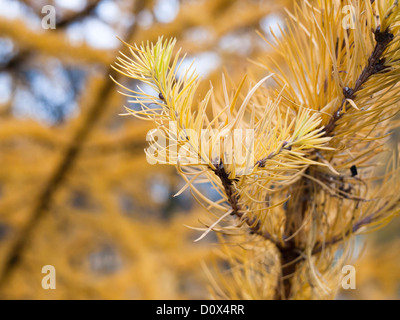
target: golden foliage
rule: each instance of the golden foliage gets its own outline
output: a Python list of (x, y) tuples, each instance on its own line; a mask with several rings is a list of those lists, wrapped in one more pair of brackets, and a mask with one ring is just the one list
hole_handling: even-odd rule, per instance
[[(96, 17), (94, 10), (99, 1), (87, 1), (87, 8), (77, 13), (60, 8), (53, 2), (62, 19), (55, 30), (43, 30), (35, 24), (43, 17), (36, 1), (17, 1), (32, 14), (37, 11), (37, 19), (0, 17), (0, 38), (12, 42), (15, 55), (0, 68), (11, 77), (14, 85), (11, 100), (0, 106), (0, 165), (5, 169), (0, 171), (0, 297), (5, 298), (50, 299), (70, 298), (77, 299), (115, 299), (119, 298), (160, 299), (204, 298), (208, 296), (200, 261), (209, 259), (213, 255), (207, 244), (192, 244), (195, 233), (182, 225), (195, 225), (198, 215), (198, 207), (184, 209), (177, 201), (165, 200), (157, 188), (162, 185), (170, 194), (179, 191), (180, 182), (168, 167), (156, 171), (144, 159), (145, 136), (151, 125), (138, 123), (134, 125), (115, 114), (115, 108), (123, 103), (108, 76), (113, 71), (108, 67), (115, 55), (114, 49), (97, 49), (84, 42), (73, 41), (68, 37), (67, 27), (88, 17)], [(171, 23), (154, 22), (151, 28), (132, 22), (133, 17), (153, 10), (154, 0), (115, 2), (125, 16), (111, 23), (115, 34), (134, 43), (142, 39), (157, 40), (160, 34), (177, 38), (189, 46), (193, 55), (206, 50), (219, 50), (220, 37), (238, 32), (248, 35), (264, 16), (282, 7), (286, 2), (266, 6), (248, 2), (219, 0), (182, 2), (178, 15)], [(76, 68), (84, 71), (85, 78), (73, 103), (79, 104), (79, 111), (72, 116), (50, 125), (18, 117), (13, 109), (17, 95), (24, 90), (33, 90), (31, 83), (24, 78), (26, 71), (39, 71), (48, 76), (59, 63), (64, 68)], [(57, 289), (53, 291), (41, 289), (42, 265), (53, 264), (57, 272)], [(188, 31), (206, 27), (211, 36), (206, 46), (200, 45), (196, 38), (188, 35)], [(220, 51), (233, 65), (243, 60), (239, 53)], [(232, 14), (241, 17), (232, 23)]]
[[(353, 30), (343, 27), (343, 1), (323, 0), (296, 4), (285, 29), (270, 44), (285, 62), (284, 66), (268, 58), (257, 64), (271, 73), (258, 81), (250, 82), (247, 94), (243, 94), (246, 76), (231, 94), (223, 77), (221, 94), (215, 94), (212, 86), (199, 103), (195, 101), (198, 79), (191, 67), (181, 71), (180, 49), (173, 57), (174, 40), (159, 39), (155, 44), (129, 45), (130, 56), (122, 54), (115, 67), (122, 74), (153, 87), (155, 95), (121, 86), (140, 108), (127, 110), (135, 117), (153, 121), (157, 129), (150, 137), (150, 150), (146, 154), (151, 161), (175, 165), (187, 184), (182, 190), (189, 188), (194, 196), (217, 219), (205, 225), (201, 239), (213, 230), (225, 235), (222, 239), (244, 246), (251, 253), (233, 253), (231, 247), (225, 247), (226, 257), (232, 265), (229, 280), (221, 276), (225, 291), (216, 283), (214, 292), (221, 297), (262, 299), (283, 298), (301, 299), (333, 298), (340, 286), (341, 267), (352, 255), (352, 240), (356, 234), (382, 226), (399, 213), (400, 196), (397, 189), (399, 183), (398, 152), (394, 152), (383, 176), (375, 168), (380, 155), (385, 152), (384, 144), (390, 132), (399, 125), (393, 118), (397, 114), (400, 100), (399, 43), (400, 7), (397, 0), (347, 1), (353, 6), (356, 19)], [(236, 129), (253, 129), (254, 149), (239, 142), (239, 147), (232, 146), (213, 152), (219, 141), (231, 139)], [(207, 198), (196, 186), (208, 182), (222, 197), (217, 201)], [(257, 267), (268, 253), (275, 267), (279, 256), (281, 271), (275, 272)], [(237, 156), (243, 149), (255, 157), (255, 161), (237, 162)], [(160, 131), (169, 145), (164, 147), (157, 135)], [(215, 133), (208, 137), (202, 135), (203, 128)], [(271, 78), (275, 79), (275, 86), (263, 86)], [(337, 254), (339, 249), (343, 251), (338, 259)], [(233, 154), (227, 160), (226, 152)], [(177, 152), (175, 146), (183, 147)]]
[[(371, 6), (363, 1), (341, 2), (357, 5), (356, 30), (341, 29), (341, 7), (334, 1), (299, 2), (295, 7), (292, 0), (277, 1), (229, 0), (181, 1), (178, 15), (169, 23), (158, 21), (153, 13), (154, 0), (121, 1), (111, 2), (120, 9), (118, 19), (106, 22), (118, 36), (126, 41), (139, 59), (124, 45), (117, 49), (102, 49), (69, 38), (72, 24), (80, 31), (87, 19), (98, 19), (96, 8), (105, 1), (88, 0), (83, 11), (65, 10), (52, 1), (61, 17), (55, 30), (43, 30), (37, 24), (42, 17), (40, 3), (32, 0), (13, 1), (25, 10), (18, 18), (0, 16), (0, 74), (11, 78), (11, 97), (5, 102), (0, 88), (0, 267), (0, 298), (9, 299), (208, 299), (207, 282), (212, 298), (263, 299), (287, 297), (283, 289), (291, 281), (290, 298), (332, 298), (337, 290), (340, 262), (332, 268), (332, 262), (342, 240), (347, 240), (377, 222), (385, 222), (394, 214), (397, 156), (388, 152), (378, 162), (374, 154), (385, 150), (386, 134), (397, 125), (392, 119), (398, 99), (398, 10), (393, 1), (377, 1)], [(119, 49), (121, 53), (120, 68), (131, 77), (146, 81), (159, 91), (145, 98), (158, 105), (159, 110), (149, 109), (141, 91), (143, 110), (128, 105), (137, 116), (152, 116), (160, 125), (179, 114), (180, 136), (164, 130), (169, 137), (185, 146), (186, 136), (205, 161), (197, 167), (180, 162), (179, 172), (186, 181), (185, 187), (169, 166), (152, 167), (145, 159), (146, 135), (154, 126), (153, 122), (145, 123), (117, 115), (126, 98), (118, 94), (109, 74), (126, 88), (137, 92), (137, 83), (114, 72), (109, 66)], [(223, 157), (195, 143), (196, 132), (204, 127), (223, 128), (228, 133), (237, 128), (256, 129), (255, 161), (251, 163), (233, 163), (222, 166), (212, 158)], [(379, 247), (357, 262), (359, 289), (353, 296), (365, 298), (394, 296), (396, 288), (392, 277), (397, 277), (396, 242), (390, 250)], [(64, 108), (76, 104), (78, 111), (50, 124), (36, 119), (41, 110), (28, 99), (17, 102), (22, 93), (37, 94), (29, 76), (39, 71), (52, 85), (40, 88), (53, 93), (54, 103), (72, 90), (60, 76), (60, 69), (84, 72), (83, 83), (70, 79), (79, 88)], [(328, 123), (343, 100), (342, 87), (354, 88), (377, 43), (371, 30), (380, 24), (396, 36), (382, 54), (386, 59), (374, 64), (380, 71), (369, 78), (354, 96), (350, 96), (334, 126)], [(169, 62), (179, 57), (175, 42), (188, 54), (187, 61), (208, 51), (217, 53), (226, 71), (222, 79), (220, 67), (216, 67), (205, 77), (212, 85), (181, 67), (181, 82), (172, 78)], [(263, 18), (282, 15), (284, 6), (291, 12), (282, 32), (286, 35), (264, 36), (272, 45), (265, 44), (256, 33)], [(42, 266), (55, 265), (57, 273), (57, 290), (44, 290), (41, 286)], [(292, 243), (302, 250), (293, 276), (290, 267), (281, 269), (282, 259), (293, 260), (293, 254), (282, 255), (284, 246), (290, 249)], [(189, 190), (213, 214), (206, 214), (184, 198)], [(156, 70), (141, 67), (142, 74), (135, 73), (130, 63), (140, 61), (158, 66)], [(369, 291), (373, 279), (380, 282), (386, 294)], [(211, 230), (217, 231), (221, 244), (213, 251)], [(12, 53), (10, 60), (2, 60), (3, 51), (11, 42)], [(380, 162), (391, 171), (377, 175), (374, 166)], [(150, 13), (154, 20), (150, 27), (139, 20)], [(23, 118), (16, 109), (20, 104), (31, 112)], [(350, 177), (351, 165), (357, 165), (359, 176)], [(323, 135), (323, 126), (333, 127), (331, 135)], [(221, 135), (209, 137), (210, 146), (217, 142)], [(307, 201), (303, 200), (305, 190), (310, 190)], [(222, 197), (215, 201), (216, 192)], [(353, 247), (347, 246), (349, 256)], [(382, 209), (376, 216), (374, 209)]]

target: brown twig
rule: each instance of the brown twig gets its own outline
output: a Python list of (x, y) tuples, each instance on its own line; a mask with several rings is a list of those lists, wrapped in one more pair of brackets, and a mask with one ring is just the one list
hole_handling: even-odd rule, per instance
[[(352, 227), (343, 235), (337, 235), (322, 244), (317, 245), (313, 250), (312, 253), (314, 255), (320, 253), (325, 248), (339, 243), (343, 241), (350, 235), (355, 233), (363, 227), (369, 224), (374, 221), (374, 219), (378, 216), (381, 211), (385, 209), (385, 208), (387, 204), (386, 202), (381, 208), (352, 225)], [(392, 209), (398, 205), (397, 203), (396, 203), (391, 206), (388, 210)]]
[[(386, 69), (385, 60), (382, 56), (394, 37), (388, 30), (382, 32), (379, 26), (374, 32), (376, 44), (372, 53), (368, 60), (368, 63), (357, 80), (354, 88), (352, 89), (346, 87), (343, 90), (344, 97), (341, 104), (326, 127), (325, 128), (326, 136), (332, 135), (334, 129), (335, 129), (337, 121), (345, 114), (342, 112), (347, 99), (354, 99), (357, 93), (370, 78), (372, 76)], [(337, 235), (330, 240), (322, 244), (318, 244), (313, 251), (314, 254), (320, 253), (324, 248), (338, 243), (345, 240), (344, 239), (349, 235), (359, 230), (363, 226), (371, 222), (375, 215), (373, 214), (368, 216), (354, 225), (343, 235)]]
[[(298, 251), (294, 244), (294, 241), (288, 241), (283, 244), (278, 242), (267, 232), (262, 230), (262, 226), (260, 221), (256, 217), (252, 218), (245, 216), (239, 203), (239, 197), (234, 187), (233, 181), (229, 179), (229, 175), (225, 170), (222, 162), (219, 162), (215, 167), (214, 173), (219, 177), (222, 183), (225, 194), (227, 195), (228, 201), (232, 209), (232, 215), (234, 215), (246, 223), (249, 228), (251, 233), (258, 235), (274, 243), (280, 254), (281, 258), (282, 273), (278, 283), (275, 295), (275, 299), (279, 300), (288, 298), (290, 296), (291, 288), (291, 284), (290, 275), (294, 273), (296, 269), (296, 263), (292, 263), (299, 257)], [(282, 280), (282, 289), (281, 286), (281, 278)]]
[(260, 167), (261, 168), (265, 167), (267, 161), (270, 160), (281, 153), (282, 152), (286, 150), (289, 151), (293, 148), (291, 146), (288, 142), (284, 141), (281, 148), (277, 151), (279, 152), (272, 152), (266, 157), (256, 162), (256, 166)]
[(357, 80), (354, 88), (344, 87), (343, 92), (344, 97), (339, 108), (334, 112), (333, 116), (330, 121), (325, 128), (325, 135), (330, 136), (335, 128), (338, 120), (344, 115), (343, 110), (347, 102), (347, 98), (353, 100), (356, 96), (356, 94), (369, 79), (372, 76), (386, 69), (385, 63), (385, 59), (381, 58), (388, 46), (392, 41), (394, 37), (388, 30), (382, 32), (379, 26), (374, 32), (376, 43), (375, 47), (371, 55), (368, 60), (368, 63), (361, 74)]
[(252, 218), (245, 216), (239, 203), (239, 197), (234, 187), (233, 181), (229, 178), (229, 174), (226, 172), (222, 162), (219, 162), (215, 167), (214, 173), (218, 176), (222, 183), (225, 194), (227, 195), (228, 201), (232, 209), (232, 215), (236, 216), (247, 224), (252, 234), (256, 234), (263, 237), (268, 240), (276, 244), (276, 242), (268, 232), (264, 232), (261, 227), (261, 223), (256, 218)]

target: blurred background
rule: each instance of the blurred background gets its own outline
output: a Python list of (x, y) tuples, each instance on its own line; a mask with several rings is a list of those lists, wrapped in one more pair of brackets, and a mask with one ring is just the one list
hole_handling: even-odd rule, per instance
[[(124, 50), (117, 36), (131, 44), (157, 40), (159, 36), (178, 38), (178, 46), (188, 53), (187, 65), (193, 61), (204, 82), (200, 89), (200, 94), (209, 88), (209, 80), (218, 91), (222, 72), (226, 72), (235, 84), (246, 71), (257, 76), (264, 72), (250, 61), (274, 54), (256, 33), (257, 29), (268, 38), (279, 24), (284, 25), (284, 7), (289, 8), (294, 4), (292, 0), (268, 1), (254, 0), (0, 0), (0, 299), (206, 299), (208, 282), (201, 265), (217, 258), (215, 238), (211, 235), (198, 243), (193, 243), (199, 234), (184, 225), (198, 226), (204, 210), (195, 203), (189, 192), (172, 197), (184, 185), (171, 166), (150, 166), (145, 160), (146, 134), (151, 125), (120, 115), (126, 102), (108, 75), (112, 75), (130, 88), (138, 84), (119, 77), (110, 67), (120, 50)], [(357, 261), (357, 290), (343, 291), (338, 299), (398, 299), (400, 295), (400, 224), (398, 218), (390, 226), (366, 238), (366, 245), (359, 248), (361, 258)], [(44, 290), (41, 285), (43, 265), (54, 265), (57, 277), (57, 290)], [(49, 12), (42, 8), (47, 5), (55, 7), (56, 29), (44, 29), (42, 22)], [(391, 143), (397, 143), (395, 135)]]

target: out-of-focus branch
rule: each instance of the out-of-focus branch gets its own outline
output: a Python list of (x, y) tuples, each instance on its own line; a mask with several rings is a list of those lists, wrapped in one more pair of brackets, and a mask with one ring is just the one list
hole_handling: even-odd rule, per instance
[[(205, 45), (198, 45), (195, 43), (185, 46), (185, 44), (182, 45), (188, 53), (193, 52), (197, 52), (200, 50), (204, 51), (213, 48), (220, 39), (227, 34), (245, 28), (251, 28), (255, 30), (259, 27), (259, 23), (262, 18), (273, 12), (277, 12), (278, 8), (282, 6), (273, 5), (263, 6), (259, 4), (250, 4), (244, 7), (239, 4), (230, 6), (227, 10), (222, 13), (219, 13), (218, 18), (213, 24), (213, 40)], [(231, 18), (235, 16), (235, 20)]]
[[(56, 167), (54, 172), (40, 193), (39, 197), (25, 226), (21, 231), (19, 236), (11, 248), (0, 277), (0, 286), (3, 286), (14, 268), (18, 265), (29, 241), (36, 227), (46, 214), (56, 192), (75, 163), (87, 138), (97, 122), (105, 112), (107, 105), (108, 98), (113, 91), (114, 87), (114, 83), (109, 80), (108, 76), (112, 71), (112, 67), (107, 68), (102, 82), (93, 96), (94, 98), (87, 107), (87, 112), (83, 117), (83, 119), (75, 132), (71, 135), (71, 141), (65, 151), (65, 155)], [(145, 5), (145, 0), (137, 1), (134, 9), (136, 13)], [(127, 36), (128, 39), (132, 39), (137, 28), (132, 27)]]
[(82, 10), (78, 12), (74, 13), (62, 18), (58, 21), (56, 23), (57, 28), (62, 28), (72, 23), (80, 20), (88, 16), (94, 11), (98, 4), (99, 4), (100, 0), (94, 0), (90, 2), (89, 2), (86, 7)]
[(113, 56), (111, 51), (105, 50), (94, 49), (87, 45), (72, 45), (63, 34), (54, 30), (46, 31), (42, 30), (34, 31), (27, 27), (23, 21), (17, 19), (13, 20), (0, 18), (0, 36), (10, 37), (18, 46), (20, 48), (25, 51), (38, 51), (45, 54), (57, 57), (64, 60), (73, 60), (75, 64), (76, 62), (91, 63), (99, 63), (107, 66), (112, 62)]
[(202, 26), (215, 23), (215, 19), (222, 13), (235, 3), (237, 1), (227, 0), (209, 0), (199, 4), (184, 4), (181, 9), (175, 20), (168, 24), (158, 23), (154, 24), (151, 28), (145, 30), (141, 29), (137, 37), (135, 37), (133, 42), (139, 43), (145, 39), (151, 42), (157, 40), (158, 37), (162, 35), (166, 38), (173, 37), (178, 37), (184, 33), (189, 28), (198, 26)]
[[(72, 23), (84, 18), (88, 16), (92, 13), (99, 3), (99, 0), (94, 0), (88, 4), (82, 11), (72, 14), (71, 14), (66, 17), (61, 19), (56, 23), (57, 29), (63, 29)], [(15, 69), (29, 57), (30, 55), (29, 49), (23, 49), (5, 64), (1, 69), (12, 72)], [(31, 7), (31, 3), (28, 1), (21, 1), (27, 6)]]
[[(65, 16), (57, 20), (56, 24), (57, 28), (62, 28), (69, 25), (70, 24), (86, 17), (90, 15), (94, 10), (97, 6), (99, 4), (100, 0), (91, 0), (82, 10), (77, 12), (73, 11), (74, 12), (69, 12)], [(34, 2), (33, 4), (31, 1), (27, 0), (18, 0), (21, 2), (26, 6), (32, 9), (37, 16), (39, 17), (42, 15), (41, 10), (41, 6), (39, 6)]]

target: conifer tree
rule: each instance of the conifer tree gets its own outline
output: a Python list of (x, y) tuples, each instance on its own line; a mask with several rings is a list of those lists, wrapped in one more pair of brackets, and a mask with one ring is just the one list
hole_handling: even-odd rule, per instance
[[(130, 55), (121, 54), (114, 66), (121, 74), (150, 86), (157, 94), (149, 94), (142, 90), (123, 87), (125, 94), (140, 108), (127, 106), (128, 114), (152, 122), (156, 129), (148, 134), (147, 158), (151, 161), (174, 165), (187, 184), (178, 194), (188, 189), (210, 214), (210, 221), (204, 223), (199, 241), (215, 230), (221, 241), (221, 253), (230, 265), (230, 269), (220, 273), (216, 279), (208, 269), (214, 297), (242, 299), (315, 299), (335, 297), (341, 283), (340, 279), (342, 267), (352, 255), (355, 235), (381, 227), (399, 212), (400, 195), (397, 190), (399, 182), (398, 153), (394, 151), (383, 174), (376, 169), (379, 158), (386, 150), (384, 144), (393, 129), (398, 125), (396, 119), (400, 98), (400, 53), (399, 49), (400, 7), (397, 0), (356, 1), (318, 0), (298, 2), (288, 15), (287, 24), (269, 42), (284, 63), (266, 58), (256, 64), (267, 73), (260, 81), (245, 77), (232, 91), (224, 77), (220, 92), (212, 88), (199, 102), (196, 91), (201, 81), (192, 68), (183, 69), (180, 51), (174, 52), (176, 40), (159, 38), (156, 43), (128, 44)], [(235, 144), (229, 144), (237, 132), (252, 131), (252, 143), (247, 144), (244, 139)], [(200, 187), (203, 183), (212, 187), (220, 196), (219, 200), (207, 198)], [(350, 25), (343, 20), (344, 5), (351, 5)], [(245, 161), (238, 155), (245, 154)]]

